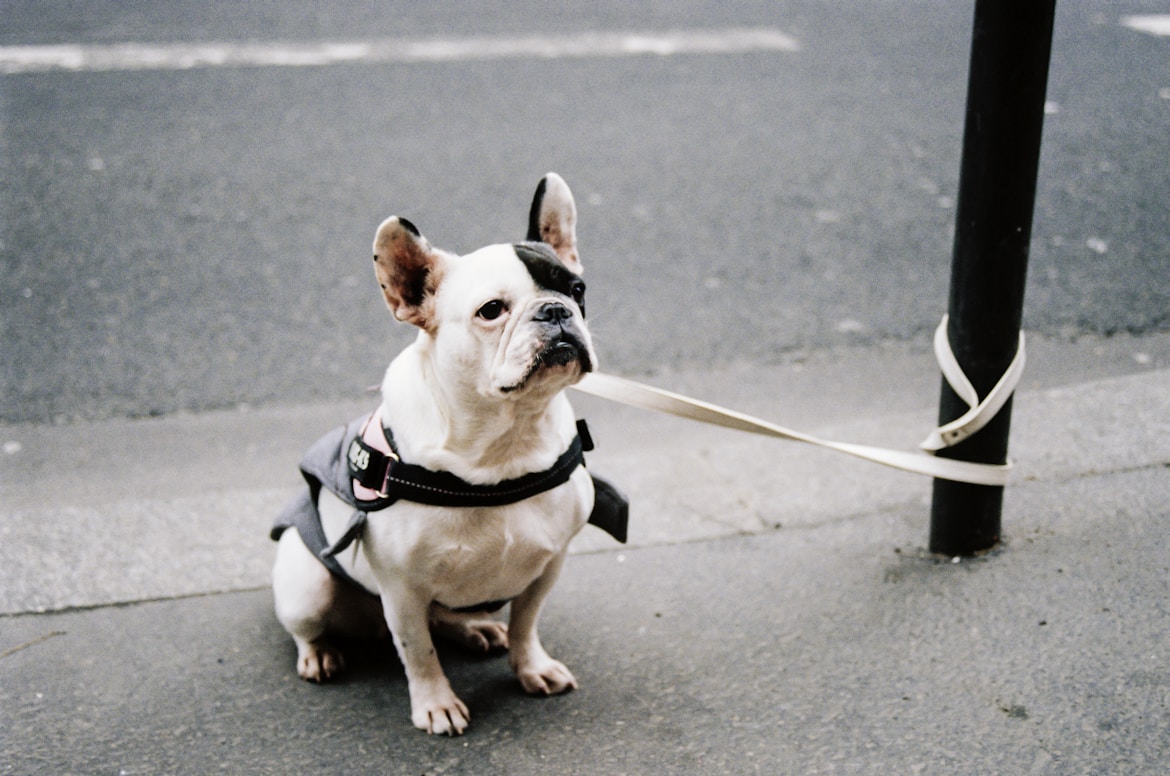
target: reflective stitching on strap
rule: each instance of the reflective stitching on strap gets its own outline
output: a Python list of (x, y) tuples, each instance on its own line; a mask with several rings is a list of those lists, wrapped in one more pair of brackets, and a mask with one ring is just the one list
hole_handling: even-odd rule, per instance
[[(560, 463), (547, 471), (545, 476), (521, 486), (508, 489), (500, 489), (496, 486), (484, 486), (491, 487), (490, 493), (479, 494), (467, 491), (450, 490), (392, 476), (387, 477), (387, 481), (417, 489), (448, 496), (470, 498), (480, 497), (485, 498), (507, 498), (515, 494), (532, 492), (534, 496), (542, 492), (544, 483), (558, 478), (566, 468), (576, 468), (581, 462), (580, 455), (566, 455)], [(573, 452), (572, 446), (568, 452)]]

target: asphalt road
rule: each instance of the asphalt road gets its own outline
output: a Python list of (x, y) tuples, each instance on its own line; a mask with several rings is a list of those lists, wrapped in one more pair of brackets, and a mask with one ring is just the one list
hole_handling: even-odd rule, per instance
[[(36, 423), (346, 399), (377, 382), (386, 362), (413, 334), (390, 320), (368, 267), (372, 230), (390, 212), (408, 216), (438, 246), (460, 251), (522, 237), (531, 190), (549, 168), (561, 172), (577, 194), (592, 325), (606, 369), (637, 375), (679, 365), (702, 369), (743, 362), (772, 363), (843, 345), (926, 338), (945, 310), (970, 33), (970, 4), (903, 0), (857, 4), (819, 2), (597, 3), (575, 10), (522, 1), (488, 11), (475, 4), (0, 2), (0, 46), (145, 42), (357, 40), (724, 28), (776, 27), (799, 41), (800, 51), (558, 59), (524, 57), (444, 62), (0, 74), (0, 421)], [(1120, 25), (1125, 13), (1170, 13), (1170, 2), (1061, 0), (1058, 11), (1025, 321), (1030, 330), (1056, 338), (1170, 330), (1170, 219), (1170, 41)]]

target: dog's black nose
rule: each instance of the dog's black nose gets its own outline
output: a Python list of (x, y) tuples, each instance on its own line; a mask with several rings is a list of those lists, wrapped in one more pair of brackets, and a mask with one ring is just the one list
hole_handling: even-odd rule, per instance
[(572, 312), (567, 306), (560, 302), (549, 302), (544, 304), (538, 309), (533, 318), (534, 321), (543, 323), (558, 324), (568, 320), (572, 317)]

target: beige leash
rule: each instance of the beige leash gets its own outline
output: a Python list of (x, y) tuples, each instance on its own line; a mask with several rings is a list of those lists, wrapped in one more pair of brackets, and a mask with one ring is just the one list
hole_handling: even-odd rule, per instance
[[(1011, 464), (986, 464), (955, 460), (918, 453), (826, 440), (786, 428), (743, 413), (620, 377), (602, 373), (590, 373), (574, 387), (581, 392), (631, 406), (742, 431), (818, 446), (901, 470), (931, 477), (986, 486), (1003, 486), (1007, 482)], [(923, 446), (931, 452), (961, 441), (982, 428), (1010, 397), (1022, 372), (1025, 359), (1022, 334), (1016, 357), (993, 391), (981, 403), (952, 355), (946, 337), (946, 321), (945, 317), (935, 338), (936, 353), (948, 381), (973, 409), (961, 418), (934, 431)]]

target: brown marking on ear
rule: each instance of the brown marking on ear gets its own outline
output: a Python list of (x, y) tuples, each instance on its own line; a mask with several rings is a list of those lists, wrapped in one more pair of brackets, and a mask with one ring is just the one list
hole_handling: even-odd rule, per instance
[(373, 244), (373, 257), (375, 273), (387, 305), (397, 320), (408, 322), (425, 329), (429, 329), (433, 316), (433, 295), (441, 275), (439, 255), (410, 221), (393, 215), (379, 226)]
[(575, 228), (577, 216), (575, 202), (569, 188), (561, 176), (551, 171), (539, 183), (530, 209), (528, 239), (547, 243), (567, 267), (576, 274), (582, 274), (583, 268), (578, 256)]

